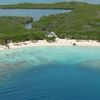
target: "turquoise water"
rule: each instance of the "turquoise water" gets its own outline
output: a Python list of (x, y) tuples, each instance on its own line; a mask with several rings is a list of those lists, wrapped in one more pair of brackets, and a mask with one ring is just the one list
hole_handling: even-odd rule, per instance
[(71, 46), (73, 47), (46, 47), (28, 48), (18, 49), (0, 52), (0, 100), (100, 100), (100, 48), (98, 47), (75, 47)]
[(94, 3), (98, 4), (99, 3), (100, 5), (100, 0), (0, 0), (0, 4), (4, 4), (17, 3), (21, 3), (26, 2), (35, 3), (33, 2), (37, 3), (41, 3), (39, 2), (44, 3), (48, 3), (49, 1), (49, 3), (53, 2), (57, 2), (70, 1), (76, 1), (83, 2)]

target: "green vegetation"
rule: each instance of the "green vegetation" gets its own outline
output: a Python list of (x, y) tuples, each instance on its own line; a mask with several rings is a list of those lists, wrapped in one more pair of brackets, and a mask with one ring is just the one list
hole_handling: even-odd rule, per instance
[[(32, 3), (22, 3), (18, 4), (4, 5), (0, 5), (0, 8), (7, 9), (17, 9), (15, 8), (20, 9), (72, 9), (71, 5), (74, 3), (68, 2), (70, 3), (66, 2), (67, 3), (63, 2), (59, 2), (61, 3), (53, 3), (49, 4), (51, 3), (45, 4), (47, 3), (34, 3), (36, 4)], [(75, 1), (75, 3), (76, 3), (76, 2)]]
[[(6, 39), (12, 40), (15, 42), (23, 41), (28, 40), (34, 40), (43, 39), (51, 40), (51, 38), (49, 39), (45, 36), (45, 33), (48, 31), (54, 31), (57, 35), (58, 37), (63, 38), (80, 39), (89, 39), (96, 40), (100, 41), (100, 5), (86, 4), (87, 3), (72, 2), (66, 3), (68, 2), (61, 2), (63, 3), (45, 4), (36, 4), (26, 3), (22, 4), (6, 5), (0, 5), (0, 8), (5, 8), (5, 9), (9, 8), (10, 9), (20, 8), (27, 9), (25, 8), (32, 9), (36, 9), (34, 8), (41, 9), (72, 9), (72, 12), (61, 14), (53, 15), (47, 16), (49, 17), (44, 16), (38, 21), (33, 21), (32, 18), (28, 17), (0, 17), (0, 43), (4, 44)], [(29, 23), (27, 22), (33, 22), (33, 27), (34, 25), (33, 29), (27, 30), (29, 29), (25, 29), (25, 23)], [(54, 41), (54, 38), (53, 39)]]
[[(73, 3), (71, 7), (73, 8), (73, 11), (69, 13), (68, 13), (53, 15), (47, 17), (45, 16), (43, 17), (38, 21), (34, 23), (33, 23), (35, 28), (38, 30), (45, 28), (46, 30), (50, 30), (54, 31), (57, 35), (58, 37), (63, 38), (80, 39), (85, 39), (100, 40), (100, 5), (96, 5), (81, 3)], [(66, 4), (65, 2), (64, 6)], [(67, 8), (67, 6), (64, 7)]]
[(54, 42), (55, 41), (55, 37), (46, 37), (46, 40), (49, 42)]
[(13, 42), (18, 42), (27, 40), (31, 40), (29, 39), (34, 40), (42, 39), (46, 36), (44, 34), (39, 31), (35, 31), (35, 33), (32, 28), (31, 30), (25, 29), (25, 24), (33, 20), (31, 19), (33, 18), (27, 17), (0, 17), (0, 42), (1, 44), (5, 44), (5, 41), (10, 40), (15, 41)]

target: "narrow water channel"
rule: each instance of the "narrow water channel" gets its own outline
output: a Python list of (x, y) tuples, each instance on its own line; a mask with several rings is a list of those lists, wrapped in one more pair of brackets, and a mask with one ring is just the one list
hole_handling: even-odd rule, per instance
[(32, 22), (28, 22), (30, 23), (25, 24), (25, 29), (32, 29)]

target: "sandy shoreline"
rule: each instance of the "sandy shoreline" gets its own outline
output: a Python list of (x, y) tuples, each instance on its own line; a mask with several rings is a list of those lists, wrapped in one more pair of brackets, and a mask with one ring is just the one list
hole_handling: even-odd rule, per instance
[(36, 42), (32, 41), (28, 41), (16, 43), (9, 43), (7, 48), (7, 46), (0, 45), (0, 50), (17, 49), (15, 48), (18, 48), (30, 47), (34, 47), (49, 46), (73, 46), (71, 45), (78, 46), (96, 46), (100, 47), (100, 42), (95, 41), (91, 40), (76, 40), (72, 39), (74, 40), (68, 39), (61, 39), (57, 38), (55, 42), (50, 43), (45, 40), (39, 40)]

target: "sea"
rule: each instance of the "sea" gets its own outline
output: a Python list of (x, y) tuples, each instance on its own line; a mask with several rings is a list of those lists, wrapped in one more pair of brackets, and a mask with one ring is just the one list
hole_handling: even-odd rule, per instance
[[(85, 47), (79, 46), (69, 46), (63, 47), (65, 46), (60, 46), (58, 47), (41, 47), (23, 48), (10, 50), (0, 51), (0, 100), (100, 100), (100, 47), (91, 47), (83, 46)], [(63, 0), (0, 0), (0, 4), (22, 3), (25, 2), (43, 2), (49, 3), (54, 2), (58, 2), (65, 1)], [(91, 3), (100, 4), (100, 0), (77, 0), (79, 1)]]
[(71, 46), (63, 47), (65, 46), (57, 47), (42, 47), (22, 48), (13, 50), (9, 50), (1, 51), (0, 54), (0, 100), (100, 100), (100, 47), (91, 47)]

